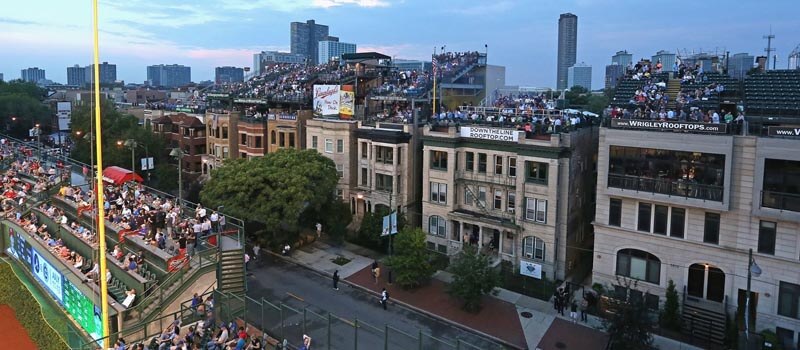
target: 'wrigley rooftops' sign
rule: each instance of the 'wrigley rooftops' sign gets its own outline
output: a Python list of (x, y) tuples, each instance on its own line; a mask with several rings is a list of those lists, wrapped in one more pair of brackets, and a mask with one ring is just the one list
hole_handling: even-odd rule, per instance
[(728, 124), (718, 124), (696, 123), (666, 121), (648, 120), (622, 119), (611, 119), (611, 126), (617, 128), (632, 128), (648, 130), (673, 131), (686, 131), (698, 133), (727, 133)]
[(520, 131), (512, 129), (489, 128), (483, 127), (460, 127), (460, 136), (465, 137), (489, 140), (517, 142), (518, 140)]

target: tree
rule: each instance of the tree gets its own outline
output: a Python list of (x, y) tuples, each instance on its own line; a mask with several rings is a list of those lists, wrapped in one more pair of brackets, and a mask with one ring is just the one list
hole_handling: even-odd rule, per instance
[(660, 319), (661, 327), (675, 331), (679, 331), (681, 328), (681, 323), (679, 299), (675, 284), (672, 280), (669, 280), (665, 298), (666, 298)]
[(0, 115), (4, 120), (5, 131), (12, 136), (19, 138), (29, 138), (28, 131), (37, 124), (40, 124), (46, 134), (51, 129), (50, 125), (53, 119), (51, 109), (43, 103), (46, 93), (44, 89), (40, 88), (34, 84), (16, 80), (7, 83), (0, 81)]
[[(610, 336), (609, 341), (610, 349), (617, 350), (633, 350), (652, 349), (653, 339), (651, 332), (653, 324), (644, 302), (644, 298), (632, 298), (627, 293), (619, 299), (610, 299), (610, 316), (602, 321), (606, 331)], [(628, 290), (635, 290), (637, 286), (637, 281), (632, 281), (628, 279), (618, 279), (618, 284)]]
[(426, 233), (419, 228), (405, 228), (396, 234), (394, 241), (394, 253), (387, 262), (393, 272), (395, 281), (403, 288), (412, 288), (418, 286), (433, 275), (435, 271), (431, 265), (429, 259), (429, 254), (426, 248)]
[[(319, 221), (323, 226), (323, 230), (332, 240), (339, 242), (343, 239), (347, 232), (347, 226), (352, 222), (352, 213), (348, 204), (339, 200), (334, 199), (323, 205), (319, 216), (320, 220)], [(313, 222), (308, 220), (305, 222)]]
[[(366, 247), (379, 251), (386, 251), (388, 246), (388, 237), (379, 235), (383, 229), (383, 218), (390, 213), (389, 207), (377, 205), (374, 212), (365, 213), (361, 221), (361, 225), (356, 233), (357, 236), (355, 242)], [(398, 230), (402, 230), (406, 226), (407, 220), (404, 214), (400, 212), (397, 218), (397, 224)]]
[(500, 276), (495, 270), (490, 267), (490, 262), (489, 257), (481, 253), (474, 247), (469, 245), (465, 245), (455, 259), (450, 268), (453, 275), (453, 280), (449, 285), (447, 289), (448, 293), (452, 296), (462, 300), (464, 309), (469, 312), (476, 312), (480, 310), (482, 297), (487, 294), (494, 292), (494, 290), (501, 282)]
[(588, 99), (589, 91), (585, 88), (581, 86), (575, 86), (571, 87), (568, 91), (565, 92), (565, 99), (568, 100), (570, 107), (582, 107), (588, 104)]
[(203, 205), (213, 207), (224, 205), (227, 213), (252, 223), (257, 223), (262, 229), (256, 235), (267, 236), (275, 245), (295, 241), (298, 237), (301, 218), (306, 210), (319, 213), (329, 201), (338, 200), (333, 194), (338, 180), (338, 175), (333, 161), (312, 150), (282, 149), (260, 158), (226, 160), (222, 166), (213, 170), (211, 179), (206, 183), (200, 194)]

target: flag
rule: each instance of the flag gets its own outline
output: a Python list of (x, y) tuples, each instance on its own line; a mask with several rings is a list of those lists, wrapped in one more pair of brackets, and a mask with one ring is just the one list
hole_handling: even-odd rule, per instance
[(389, 215), (390, 217), (390, 226), (391, 226), (389, 234), (395, 234), (398, 232), (397, 229), (397, 211), (395, 211)]
[(432, 58), (432, 66), (433, 74), (435, 77), (438, 73), (438, 61), (435, 55)]
[(383, 217), (383, 224), (382, 229), (381, 236), (385, 236), (389, 235), (390, 231), (390, 218), (391, 214)]

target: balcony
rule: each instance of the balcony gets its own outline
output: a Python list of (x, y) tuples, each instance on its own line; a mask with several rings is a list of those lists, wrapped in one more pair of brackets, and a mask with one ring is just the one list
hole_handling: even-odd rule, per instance
[(678, 179), (678, 180), (659, 178), (650, 178), (616, 174), (608, 174), (608, 187), (624, 189), (650, 193), (654, 193), (680, 197), (722, 202), (724, 190), (722, 186), (709, 185), (699, 184), (690, 180)]
[(800, 194), (787, 193), (783, 192), (768, 191), (764, 190), (761, 195), (761, 207), (798, 212), (800, 212)]

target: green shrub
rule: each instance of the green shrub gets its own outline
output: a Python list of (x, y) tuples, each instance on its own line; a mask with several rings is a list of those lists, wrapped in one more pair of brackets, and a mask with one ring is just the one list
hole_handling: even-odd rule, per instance
[(7, 304), (15, 311), (15, 315), (20, 323), (27, 331), (30, 337), (39, 349), (52, 350), (69, 350), (68, 346), (64, 343), (56, 332), (46, 323), (41, 311), (41, 307), (36, 300), (20, 281), (6, 262), (0, 263), (0, 304)]

